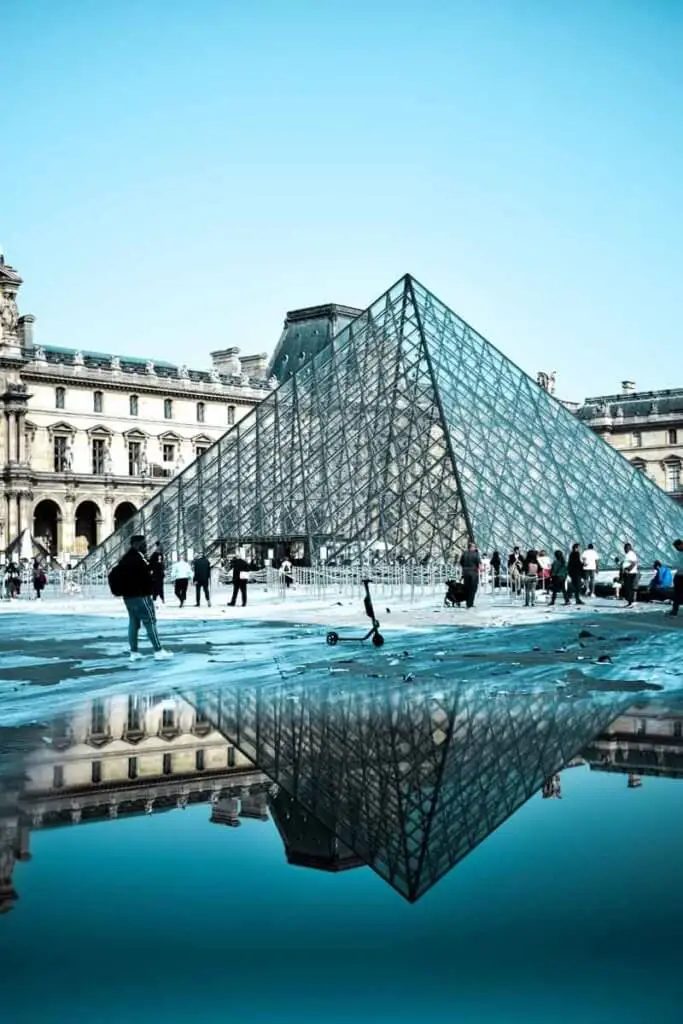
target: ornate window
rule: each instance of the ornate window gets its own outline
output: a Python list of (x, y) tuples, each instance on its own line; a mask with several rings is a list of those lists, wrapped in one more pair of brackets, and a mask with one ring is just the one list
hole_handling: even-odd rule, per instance
[(676, 460), (667, 463), (665, 467), (666, 485), (666, 490), (671, 493), (680, 493), (682, 489), (681, 468), (681, 462)]
[(63, 387), (55, 387), (55, 409), (64, 409), (65, 405), (66, 389)]
[(228, 426), (234, 425), (235, 421), (235, 406), (227, 406), (227, 422)]
[(176, 445), (171, 442), (165, 442), (162, 446), (162, 462), (167, 465), (174, 463), (176, 459)]
[(128, 440), (128, 447), (129, 476), (137, 476), (141, 474), (142, 462), (142, 442), (134, 440)]
[(209, 445), (198, 444), (195, 448), (196, 456), (198, 457), (208, 450)]
[(103, 413), (103, 392), (98, 390), (93, 393), (93, 411), (96, 413)]
[(205, 402), (198, 402), (196, 408), (196, 417), (198, 423), (205, 423)]
[(129, 398), (129, 415), (137, 417), (139, 414), (139, 400), (137, 395), (131, 395)]
[(644, 473), (646, 470), (646, 464), (644, 460), (637, 458), (630, 461), (633, 468), (639, 471)]
[(69, 467), (69, 437), (62, 435), (55, 435), (53, 438), (53, 466), (54, 472), (60, 473), (66, 471)]
[(672, 445), (677, 445), (678, 441), (678, 433), (676, 429), (669, 429), (667, 432), (667, 444)]
[(93, 475), (103, 475), (105, 471), (106, 445), (105, 439), (101, 437), (96, 437), (91, 440), (92, 470)]
[(642, 433), (639, 431), (634, 431), (631, 435), (631, 447), (638, 448), (642, 447)]
[(164, 418), (169, 420), (173, 418), (173, 400), (167, 397), (164, 401)]

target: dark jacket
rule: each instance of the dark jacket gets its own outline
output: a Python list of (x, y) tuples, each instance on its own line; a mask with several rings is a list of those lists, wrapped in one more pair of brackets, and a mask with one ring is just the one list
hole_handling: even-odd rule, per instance
[(137, 550), (130, 548), (118, 563), (117, 582), (122, 597), (140, 597), (151, 596), (154, 592), (152, 572), (147, 558)]
[(163, 553), (155, 550), (149, 558), (149, 567), (154, 578), (158, 580), (163, 580), (165, 576), (165, 561)]
[(203, 585), (208, 584), (210, 580), (211, 570), (210, 560), (205, 556), (198, 556), (193, 563), (194, 581), (196, 584)]
[(554, 559), (552, 563), (551, 572), (551, 576), (562, 579), (566, 579), (567, 575), (567, 565), (564, 560)]
[(246, 561), (240, 558), (233, 559), (231, 564), (232, 568), (232, 581), (234, 585), (241, 581), (241, 574), (248, 571), (249, 567)]
[(567, 572), (570, 578), (575, 579), (583, 577), (583, 565), (580, 551), (572, 551), (569, 556), (567, 567)]
[(479, 568), (481, 559), (478, 550), (467, 550), (461, 555), (460, 564), (464, 575), (473, 576), (478, 576)]

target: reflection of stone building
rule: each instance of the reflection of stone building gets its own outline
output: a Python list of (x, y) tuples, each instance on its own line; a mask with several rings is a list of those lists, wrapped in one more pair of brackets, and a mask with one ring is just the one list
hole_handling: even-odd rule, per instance
[(645, 473), (664, 490), (679, 502), (683, 502), (683, 389), (646, 392), (636, 392), (632, 382), (624, 381), (621, 394), (587, 398), (577, 413), (582, 420), (628, 459), (634, 467)]
[(268, 819), (267, 805), (268, 779), (182, 699), (161, 700), (122, 695), (88, 703), (71, 716), (63, 716), (51, 730), (49, 745), (32, 743), (13, 778), (3, 778), (0, 788), (0, 911), (10, 909), (17, 896), (12, 874), (16, 861), (30, 860), (29, 839), (31, 830), (155, 812), (207, 802), (213, 809), (229, 801), (235, 818)]
[(3, 491), (0, 506), (0, 552), (27, 527), (39, 541), (46, 537), (53, 555), (81, 555), (109, 534), (158, 490), (160, 486), (213, 443), (267, 393), (265, 355), (239, 357), (237, 347), (212, 353), (213, 368), (206, 371), (140, 358), (35, 346), (33, 336), (33, 315), (18, 316), (16, 295), (23, 280), (0, 256), (0, 398), (4, 415), (0, 424), (0, 465)]
[(588, 746), (581, 754), (593, 770), (643, 776), (664, 776), (674, 778), (683, 778), (683, 712), (662, 706), (649, 706), (643, 708), (633, 707), (621, 715)]

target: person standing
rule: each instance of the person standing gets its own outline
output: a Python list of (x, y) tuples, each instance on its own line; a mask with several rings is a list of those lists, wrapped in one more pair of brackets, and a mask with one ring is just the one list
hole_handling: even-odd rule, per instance
[(146, 541), (144, 535), (134, 535), (131, 539), (129, 549), (109, 574), (109, 585), (114, 596), (122, 597), (129, 616), (128, 636), (130, 651), (130, 661), (137, 661), (142, 657), (138, 648), (139, 628), (143, 625), (153, 648), (155, 660), (165, 660), (173, 657), (172, 653), (164, 650), (157, 630), (156, 613), (152, 596), (155, 586), (149, 562), (146, 557)]
[(564, 554), (561, 550), (555, 550), (554, 557), (551, 568), (551, 588), (552, 594), (550, 604), (555, 606), (557, 594), (562, 592), (564, 599), (564, 605), (570, 604), (569, 597), (566, 591), (567, 567)]
[(180, 558), (172, 565), (171, 575), (174, 585), (174, 592), (179, 602), (180, 609), (183, 607), (187, 597), (188, 587), (193, 574), (192, 568), (184, 558)]
[(626, 607), (632, 608), (636, 595), (639, 567), (639, 561), (637, 555), (629, 542), (624, 545), (624, 556), (621, 567), (622, 581), (622, 588), (621, 595), (626, 602)]
[(539, 570), (538, 554), (536, 550), (532, 549), (528, 551), (524, 561), (524, 571), (525, 607), (535, 606), (536, 592), (538, 584)]
[(211, 607), (210, 590), (211, 567), (210, 562), (205, 552), (195, 559), (193, 564), (194, 574), (194, 580), (196, 592), (196, 607), (200, 607), (201, 601), (201, 593), (203, 592), (208, 606)]
[(670, 615), (677, 616), (680, 607), (683, 602), (683, 539), (678, 539), (673, 542), (673, 546), (679, 555), (677, 570), (673, 580), (673, 588), (674, 592), (672, 608)]
[(521, 594), (523, 575), (523, 560), (519, 546), (515, 546), (512, 553), (508, 556), (508, 579), (509, 585), (514, 596)]
[(293, 580), (293, 571), (292, 564), (288, 557), (285, 557), (281, 564), (279, 572), (284, 584), (285, 588), (288, 589), (292, 586)]
[(165, 560), (162, 543), (157, 541), (155, 545), (155, 549), (149, 560), (149, 564), (153, 581), (153, 591), (152, 595), (154, 600), (160, 599), (165, 604), (164, 586), (165, 574)]
[(466, 605), (468, 609), (473, 608), (476, 595), (479, 583), (479, 572), (481, 559), (475, 543), (470, 540), (467, 550), (461, 555), (460, 564), (463, 575), (463, 583), (465, 595)]
[(596, 574), (599, 568), (599, 557), (594, 547), (593, 543), (589, 543), (581, 557), (587, 596), (594, 597), (594, 591)]
[(246, 606), (247, 600), (248, 563), (238, 554), (233, 557), (231, 564), (232, 570), (232, 580), (233, 590), (232, 597), (227, 606), (235, 607), (238, 594), (242, 596), (242, 607)]
[(576, 601), (577, 606), (584, 603), (581, 598), (581, 590), (583, 578), (583, 565), (581, 555), (581, 548), (579, 543), (573, 543), (567, 565), (567, 572)]

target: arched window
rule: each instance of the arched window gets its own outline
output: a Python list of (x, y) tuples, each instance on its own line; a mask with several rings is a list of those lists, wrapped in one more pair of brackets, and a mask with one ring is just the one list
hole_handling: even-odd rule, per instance
[(139, 413), (139, 401), (137, 395), (131, 395), (129, 398), (129, 412), (131, 416), (137, 417)]
[(65, 409), (65, 401), (66, 391), (64, 387), (57, 387), (55, 390), (55, 407), (58, 409)]
[(169, 398), (164, 399), (164, 419), (173, 419), (173, 401)]
[(96, 413), (103, 413), (103, 393), (98, 390), (93, 393), (93, 411)]
[(196, 408), (196, 417), (198, 423), (205, 423), (205, 402), (198, 402)]
[(227, 406), (227, 422), (228, 426), (234, 425), (235, 421), (235, 406)]

